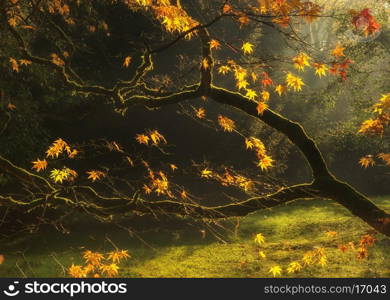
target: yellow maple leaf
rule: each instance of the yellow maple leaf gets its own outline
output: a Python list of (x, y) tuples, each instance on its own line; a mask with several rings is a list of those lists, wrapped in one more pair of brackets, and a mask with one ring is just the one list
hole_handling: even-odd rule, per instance
[(262, 251), (260, 249), (258, 253), (260, 258), (265, 259), (266, 258), (266, 254)]
[(239, 90), (242, 89), (246, 89), (249, 84), (246, 80), (239, 80), (236, 85)]
[(318, 261), (318, 264), (323, 267), (326, 265), (327, 265), (327, 257), (325, 256), (321, 256)]
[(228, 73), (230, 70), (231, 72), (231, 68), (229, 66), (223, 65), (224, 66), (220, 66), (218, 69), (218, 73), (224, 75)]
[(250, 140), (252, 139), (245, 138), (245, 141), (246, 149), (252, 149), (254, 145), (252, 141)]
[(265, 243), (265, 238), (263, 234), (262, 233), (258, 233), (258, 235), (257, 233), (254, 240), (256, 244), (261, 245)]
[(233, 64), (234, 70), (234, 76), (237, 81), (244, 81), (246, 79), (247, 75), (247, 71), (243, 68), (239, 66)]
[(128, 252), (128, 250), (117, 250), (108, 253), (108, 259), (112, 261), (114, 263), (118, 263), (123, 259), (131, 258)]
[(375, 119), (370, 119), (366, 120), (362, 123), (361, 127), (358, 132), (364, 134), (376, 134), (383, 135), (384, 131), (384, 125), (381, 120)]
[(374, 113), (376, 113), (380, 115), (385, 114), (389, 114), (389, 117), (384, 117), (384, 119), (390, 119), (390, 93), (386, 93), (388, 94), (382, 94), (380, 99), (379, 100), (376, 104), (374, 104), (372, 108)]
[(198, 108), (200, 109), (195, 109), (195, 113), (196, 117), (200, 118), (198, 119), (203, 119), (206, 115), (205, 110), (204, 108)]
[(254, 146), (257, 152), (261, 155), (263, 155), (265, 152), (265, 148), (264, 143), (260, 140), (254, 137), (250, 137), (250, 139)]
[(103, 265), (99, 266), (99, 270), (100, 269), (102, 273), (104, 273), (109, 277), (113, 277), (117, 275), (118, 275), (119, 271), (119, 266), (117, 264), (113, 263), (108, 265)]
[[(56, 183), (61, 183), (65, 180), (69, 179), (71, 176), (71, 171), (70, 169), (66, 168), (61, 169), (63, 170), (55, 169), (51, 170), (50, 174), (50, 178)], [(74, 173), (75, 171), (72, 170)]]
[(206, 168), (202, 170), (201, 173), (201, 177), (204, 178), (209, 178), (213, 177), (213, 172), (207, 168)]
[(315, 70), (315, 74), (319, 76), (319, 77), (324, 76), (326, 76), (326, 72), (327, 72), (329, 68), (324, 64), (318, 63), (314, 63), (312, 64)]
[(292, 87), (294, 90), (295, 91), (301, 91), (304, 84), (303, 80), (299, 77), (294, 75), (290, 72), (286, 75), (286, 82), (288, 87)]
[(277, 92), (279, 96), (283, 96), (281, 95), (286, 92), (286, 87), (280, 84), (278, 84), (275, 88), (275, 92)]
[(210, 67), (208, 58), (204, 58), (201, 63), (201, 67), (205, 70), (209, 69)]
[(253, 50), (254, 45), (249, 42), (246, 42), (242, 44), (241, 50), (242, 50), (244, 54), (249, 54), (253, 53), (254, 48)]
[(261, 170), (265, 170), (273, 166), (273, 162), (274, 160), (269, 156), (265, 154), (262, 154), (262, 156), (259, 160), (258, 165), (261, 169)]
[(37, 159), (37, 160), (32, 162), (33, 164), (32, 170), (33, 169), (34, 169), (38, 172), (42, 171), (40, 170), (44, 170), (46, 169), (48, 164), (46, 160), (45, 159), (43, 160)]
[(290, 263), (287, 269), (287, 272), (290, 273), (294, 273), (300, 271), (302, 269), (302, 265), (297, 261), (294, 261)]
[(152, 130), (149, 135), (151, 140), (152, 140), (153, 144), (156, 145), (160, 143), (167, 143), (167, 141), (164, 136), (157, 131), (158, 130)]
[(245, 96), (251, 100), (255, 100), (257, 96), (257, 94), (254, 90), (250, 89), (247, 89), (246, 95)]
[(255, 72), (251, 72), (251, 78), (253, 83), (255, 83), (257, 79), (257, 74)]
[(274, 276), (272, 277), (280, 276), (282, 271), (282, 268), (281, 267), (276, 265), (277, 266), (273, 266), (269, 269), (269, 273), (270, 273)]
[(301, 71), (303, 71), (306, 66), (310, 66), (309, 61), (311, 58), (305, 53), (299, 53), (298, 55), (293, 58), (294, 66), (297, 69)]

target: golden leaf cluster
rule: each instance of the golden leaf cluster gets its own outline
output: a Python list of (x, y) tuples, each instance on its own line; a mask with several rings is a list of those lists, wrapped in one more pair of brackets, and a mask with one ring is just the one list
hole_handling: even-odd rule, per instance
[(53, 53), (49, 56), (51, 57), (51, 62), (55, 65), (61, 67), (62, 67), (66, 64), (65, 63), (58, 55), (59, 54)]
[(390, 119), (390, 93), (382, 95), (380, 99), (372, 107), (372, 111), (376, 118), (371, 118), (363, 122), (358, 132), (364, 134), (383, 135), (385, 127), (389, 125)]
[(78, 176), (77, 172), (69, 168), (65, 167), (62, 169), (57, 169), (55, 168), (50, 171), (50, 178), (56, 183), (63, 183), (63, 181), (74, 181), (77, 176)]
[(11, 57), (10, 56), (9, 61), (11, 65), (11, 69), (15, 72), (19, 72), (20, 70), (20, 66), (28, 66), (33, 63), (29, 60), (25, 59), (21, 59), (17, 60)]
[(78, 150), (77, 149), (73, 149), (69, 146), (67, 142), (60, 138), (56, 140), (55, 140), (46, 152), (46, 156), (49, 157), (54, 158), (58, 158), (60, 154), (66, 152), (69, 158), (73, 158), (78, 154)]
[[(143, 185), (143, 190), (146, 195), (150, 194), (154, 191), (158, 196), (162, 195), (165, 195), (171, 198), (175, 198), (171, 191), (169, 181), (167, 175), (162, 171), (155, 172), (147, 166), (148, 172), (148, 176), (150, 180), (150, 182), (148, 185), (146, 184)], [(173, 171), (172, 167), (171, 168)]]
[(153, 131), (148, 131), (147, 133), (141, 134), (137, 134), (135, 138), (138, 143), (146, 145), (155, 145), (156, 146), (162, 143), (166, 144), (168, 142), (167, 141), (163, 135), (161, 134), (156, 130), (151, 130)]
[[(150, 0), (125, 0), (124, 3), (128, 5), (129, 8), (133, 10), (142, 9), (146, 11), (150, 10), (153, 14), (156, 19), (160, 21), (165, 30), (171, 33), (183, 33), (189, 31), (195, 27), (199, 25), (199, 23), (187, 14), (187, 13), (181, 6), (179, 1), (177, 1), (175, 6), (170, 0), (158, 0), (154, 1)], [(185, 36), (188, 40), (196, 34), (196, 30), (189, 32)]]
[(127, 250), (117, 250), (110, 252), (105, 255), (99, 252), (95, 252), (87, 250), (83, 253), (84, 265), (76, 265), (72, 264), (68, 269), (68, 273), (70, 277), (75, 278), (81, 278), (92, 277), (96, 278), (105, 277), (111, 278), (119, 275), (119, 263), (126, 259), (131, 258)]
[(308, 251), (303, 255), (302, 260), (304, 266), (315, 265), (325, 266), (327, 263), (327, 257), (325, 253), (325, 249), (321, 247), (315, 247), (313, 250), (309, 251)]
[(254, 137), (250, 137), (245, 139), (245, 143), (246, 149), (254, 150), (258, 159), (258, 165), (261, 169), (262, 170), (266, 170), (271, 167), (273, 166), (273, 164), (274, 160), (268, 155), (267, 156), (266, 149), (264, 143), (260, 140)]
[(315, 20), (319, 16), (321, 11), (321, 7), (317, 4), (311, 1), (291, 0), (258, 0), (259, 6), (256, 10), (261, 14), (279, 16), (275, 18), (274, 17), (273, 22), (283, 27), (287, 27), (290, 22), (290, 15), (293, 13), (298, 16), (302, 17), (305, 21), (309, 23)]
[(227, 117), (220, 115), (218, 117), (218, 122), (221, 127), (224, 131), (231, 132), (234, 130), (235, 130), (235, 122)]
[(47, 10), (50, 14), (57, 14), (63, 17), (64, 21), (69, 24), (74, 24), (74, 20), (72, 19), (70, 15), (71, 11), (69, 5), (63, 0), (50, 0), (46, 2)]

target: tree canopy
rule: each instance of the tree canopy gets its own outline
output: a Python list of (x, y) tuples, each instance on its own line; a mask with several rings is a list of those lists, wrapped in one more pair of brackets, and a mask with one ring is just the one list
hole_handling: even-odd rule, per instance
[[(0, 87), (2, 103), (0, 137), (2, 145), (0, 156), (1, 212), (4, 216), (2, 226), (8, 230), (35, 230), (47, 222), (58, 227), (76, 209), (104, 220), (111, 220), (120, 215), (173, 214), (204, 220), (243, 216), (257, 210), (273, 207), (300, 199), (332, 199), (381, 233), (390, 236), (390, 215), (350, 185), (334, 176), (328, 167), (329, 158), (323, 155), (311, 132), (315, 134), (328, 127), (332, 118), (325, 114), (327, 104), (335, 106), (347, 98), (360, 100), (338, 108), (346, 114), (334, 117), (353, 129), (352, 139), (355, 143), (376, 145), (360, 156), (358, 162), (365, 168), (378, 164), (387, 169), (390, 163), (388, 126), (390, 118), (390, 96), (388, 82), (389, 42), (389, 1), (356, 1), (351, 9), (347, 1), (255, 0), (192, 1), (154, 0), (109, 0), (105, 1), (79, 0), (7, 0), (0, 4), (2, 41)], [(301, 154), (298, 168), (305, 170), (304, 182), (276, 178), (294, 161), (287, 160), (294, 146)], [(225, 164), (220, 160), (230, 153), (233, 159)], [(215, 199), (202, 198), (202, 192), (216, 195)], [(339, 136), (334, 135), (329, 144), (332, 148)], [(338, 90), (338, 95), (330, 94), (329, 89)], [(371, 83), (362, 90), (362, 82)], [(211, 152), (212, 160), (204, 159)], [(369, 98), (363, 102), (362, 93)], [(310, 99), (323, 99), (323, 103)]]

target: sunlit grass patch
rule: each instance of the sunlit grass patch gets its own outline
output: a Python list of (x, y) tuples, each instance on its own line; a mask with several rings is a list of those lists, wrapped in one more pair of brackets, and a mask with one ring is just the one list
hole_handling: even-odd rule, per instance
[[(333, 202), (321, 200), (308, 201), (300, 200), (293, 204), (254, 213), (242, 219), (237, 234), (227, 233), (224, 239), (228, 243), (223, 243), (213, 238), (208, 234), (204, 239), (197, 229), (184, 229), (164, 230), (162, 225), (159, 230), (151, 230), (142, 234), (143, 242), (123, 231), (110, 227), (81, 229), (64, 236), (57, 233), (36, 236), (13, 247), (13, 251), (4, 249), (5, 261), (0, 267), (0, 276), (14, 276), (59, 277), (67, 276), (66, 269), (73, 264), (77, 265), (82, 262), (81, 255), (85, 249), (104, 252), (113, 251), (113, 245), (107, 241), (107, 236), (121, 249), (127, 249), (132, 256), (120, 265), (119, 276), (134, 277), (273, 277), (269, 271), (274, 265), (282, 268), (281, 277), (390, 277), (390, 240), (382, 235), (375, 235), (376, 241), (368, 250), (368, 258), (358, 259), (356, 250), (349, 248), (344, 252), (339, 249), (339, 245), (347, 245), (352, 241), (357, 249), (362, 236), (372, 229), (358, 218), (351, 216), (349, 212)], [(288, 273), (287, 268), (291, 262), (302, 260), (303, 255), (316, 247), (324, 248), (327, 263), (323, 266), (316, 264), (306, 266), (294, 273)], [(378, 205), (386, 210), (390, 209), (390, 197), (379, 197), (374, 200)], [(261, 233), (265, 240), (258, 243), (254, 241), (256, 233)]]

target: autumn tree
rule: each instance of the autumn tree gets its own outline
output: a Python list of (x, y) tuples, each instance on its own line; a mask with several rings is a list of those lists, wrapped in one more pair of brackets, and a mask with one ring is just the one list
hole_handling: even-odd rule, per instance
[[(316, 143), (300, 125), (277, 112), (277, 103), (290, 95), (298, 97), (303, 89), (310, 89), (304, 74), (309, 71), (320, 80), (347, 82), (353, 60), (348, 57), (348, 43), (329, 36), (321, 42), (314, 38), (315, 25), (327, 19), (352, 35), (352, 40), (373, 38), (381, 31), (381, 16), (387, 17), (379, 7), (367, 7), (365, 1), (352, 10), (336, 9), (326, 1), (276, 0), (175, 1), (171, 0), (115, 0), (105, 1), (49, 0), (41, 1), (7, 0), (0, 3), (2, 35), (5, 43), (1, 48), (3, 81), (11, 84), (1, 87), (4, 110), (9, 116), (20, 107), (11, 102), (16, 87), (28, 90), (33, 81), (69, 106), (75, 105), (70, 99), (80, 99), (91, 107), (105, 106), (125, 116), (138, 105), (153, 110), (174, 104), (192, 118), (212, 128), (219, 128), (227, 134), (237, 135), (256, 162), (259, 174), (266, 174), (279, 163), (256, 132), (248, 132), (238, 126), (236, 120), (222, 112), (226, 107), (232, 108), (234, 116), (265, 124), (285, 136), (302, 154), (311, 170), (313, 181), (289, 186), (275, 185), (271, 188), (264, 188), (266, 175), (259, 181), (234, 169), (215, 170), (211, 165), (194, 163), (196, 171), (191, 175), (220, 185), (238, 189), (247, 199), (216, 206), (206, 205), (197, 201), (196, 192), (169, 180), (179, 168), (175, 163), (166, 163), (166, 169), (156, 168), (144, 157), (125, 148), (116, 141), (73, 145), (71, 141), (61, 138), (54, 139), (45, 152), (32, 161), (31, 169), (20, 167), (4, 156), (0, 156), (0, 169), (15, 186), (5, 185), (0, 195), (2, 210), (12, 228), (14, 219), (46, 219), (58, 226), (67, 213), (71, 207), (105, 219), (128, 212), (143, 214), (177, 214), (198, 219), (217, 219), (244, 215), (261, 209), (274, 207), (298, 199), (332, 199), (381, 233), (390, 236), (390, 215), (347, 183), (339, 180), (331, 173)], [(128, 168), (140, 167), (145, 175), (130, 183), (123, 178), (112, 176), (112, 169), (100, 167), (98, 163), (81, 174), (73, 161), (100, 151), (102, 147), (116, 153), (126, 162)], [(390, 116), (390, 95), (384, 91), (371, 111), (372, 116), (356, 129), (356, 134), (385, 136)], [(150, 128), (146, 119), (145, 128), (132, 137), (134, 144), (166, 154), (170, 139), (157, 128)], [(263, 43), (275, 37), (287, 45), (282, 53), (266, 53)], [(221, 104), (221, 112), (208, 111), (205, 102)], [(375, 155), (389, 165), (389, 154), (378, 151)], [(373, 156), (367, 156), (360, 161), (363, 166), (373, 165)], [(2, 131), (7, 131), (7, 120)]]

